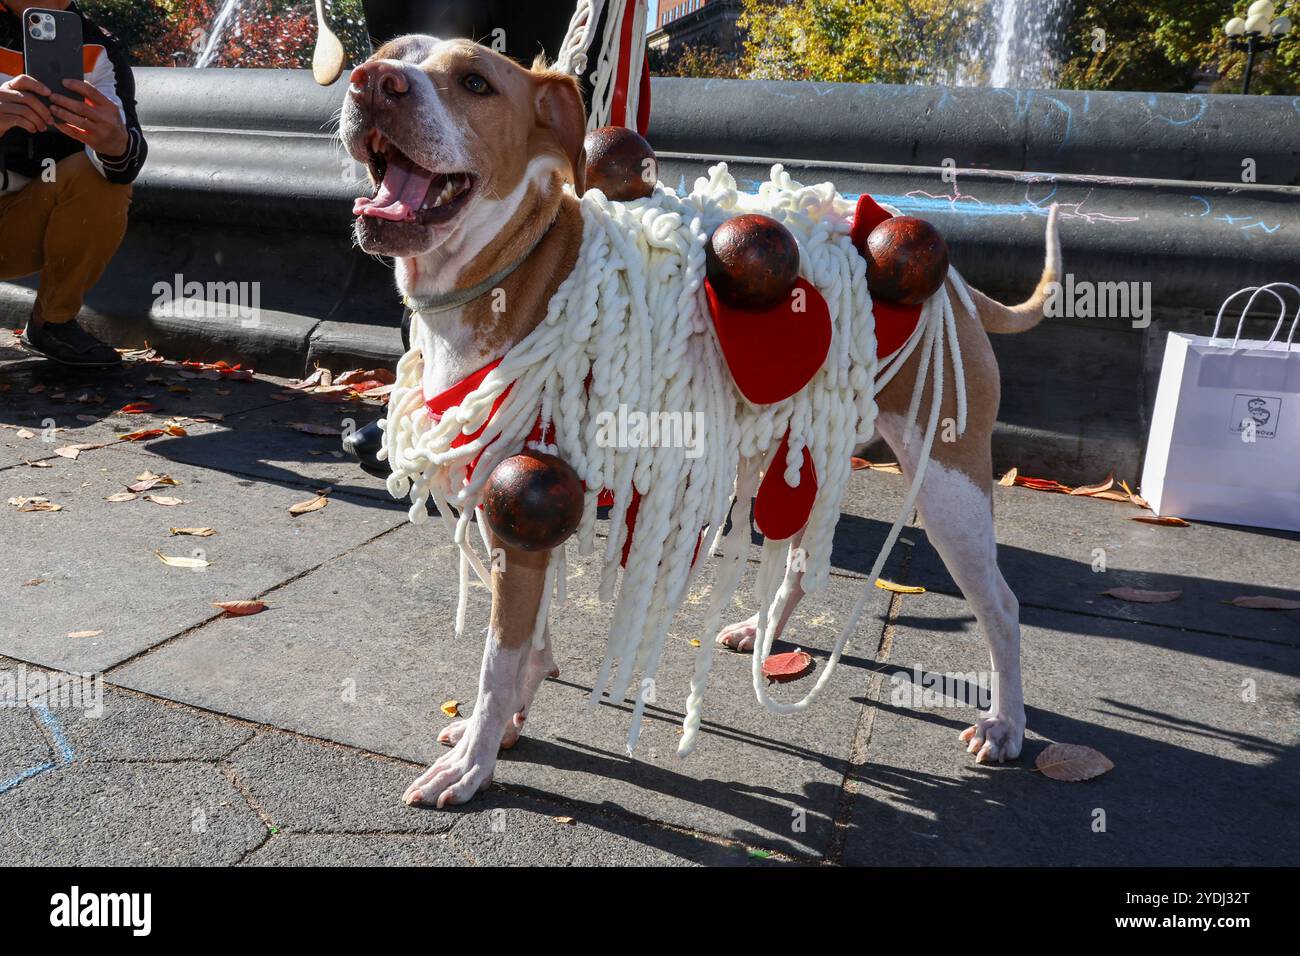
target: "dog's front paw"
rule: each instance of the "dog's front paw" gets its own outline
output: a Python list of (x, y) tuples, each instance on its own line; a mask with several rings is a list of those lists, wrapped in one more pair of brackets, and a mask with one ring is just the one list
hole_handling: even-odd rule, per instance
[(742, 653), (752, 652), (756, 640), (758, 616), (754, 615), (745, 620), (731, 625), (720, 631), (716, 638), (716, 643)]
[(482, 748), (469, 746), (463, 738), (451, 751), (445, 754), (407, 788), (402, 801), (409, 806), (432, 805), (440, 809), (448, 805), (465, 803), (491, 782), (495, 763), (495, 750), (485, 754)]
[(1021, 754), (1025, 727), (1025, 717), (1022, 709), (1017, 715), (994, 714), (984, 717), (960, 734), (959, 739), (963, 742), (968, 742), (967, 752), (976, 754), (977, 763), (1012, 761)]

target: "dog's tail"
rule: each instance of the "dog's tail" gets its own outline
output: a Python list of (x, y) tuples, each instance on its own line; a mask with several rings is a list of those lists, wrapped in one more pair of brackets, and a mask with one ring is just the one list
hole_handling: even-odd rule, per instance
[(1046, 254), (1044, 270), (1035, 291), (1029, 299), (1017, 306), (1008, 306), (996, 301), (973, 287), (968, 287), (982, 325), (987, 332), (1009, 334), (1024, 332), (1036, 326), (1044, 318), (1044, 306), (1049, 296), (1052, 284), (1060, 281), (1063, 274), (1063, 261), (1058, 228), (1058, 206), (1054, 203), (1049, 210), (1046, 231)]

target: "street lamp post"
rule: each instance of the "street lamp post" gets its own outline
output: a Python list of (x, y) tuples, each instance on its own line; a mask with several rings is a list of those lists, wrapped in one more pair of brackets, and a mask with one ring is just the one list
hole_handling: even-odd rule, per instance
[(1292, 22), (1287, 16), (1275, 17), (1276, 8), (1272, 0), (1257, 0), (1249, 7), (1246, 18), (1234, 17), (1226, 23), (1224, 29), (1233, 49), (1247, 51), (1247, 59), (1242, 94), (1249, 94), (1253, 70), (1257, 54), (1273, 49), (1290, 33)]

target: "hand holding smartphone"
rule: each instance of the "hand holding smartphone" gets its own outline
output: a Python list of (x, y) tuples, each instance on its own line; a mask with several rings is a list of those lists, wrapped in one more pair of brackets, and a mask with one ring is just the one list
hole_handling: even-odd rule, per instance
[[(82, 23), (79, 15), (71, 11), (50, 10), (32, 7), (22, 13), (24, 48), (24, 72), (37, 81), (52, 93), (65, 93), (64, 79), (82, 80), (84, 75)], [(51, 104), (47, 95), (40, 97), (47, 107)]]

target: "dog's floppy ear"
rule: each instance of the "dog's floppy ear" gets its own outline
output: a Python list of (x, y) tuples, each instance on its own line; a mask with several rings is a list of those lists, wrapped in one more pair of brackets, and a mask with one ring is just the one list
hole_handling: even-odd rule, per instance
[(538, 125), (550, 131), (559, 147), (570, 161), (575, 190), (580, 196), (585, 190), (586, 153), (584, 143), (586, 132), (585, 109), (577, 78), (548, 68), (540, 57), (532, 68), (536, 89), (536, 121)]

